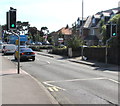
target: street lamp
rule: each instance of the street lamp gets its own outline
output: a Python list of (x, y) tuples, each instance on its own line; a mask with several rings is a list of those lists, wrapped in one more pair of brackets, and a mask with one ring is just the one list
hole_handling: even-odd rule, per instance
[[(82, 28), (81, 35), (83, 38), (83, 14), (84, 16), (83, 12), (84, 14), (83, 9), (83, 0), (82, 1)], [(82, 61), (83, 59), (83, 45), (82, 43), (81, 53)]]

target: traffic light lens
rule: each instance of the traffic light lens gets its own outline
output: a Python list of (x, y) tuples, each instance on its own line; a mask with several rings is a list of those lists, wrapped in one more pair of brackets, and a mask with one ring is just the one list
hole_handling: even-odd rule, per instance
[(113, 36), (116, 36), (116, 33), (113, 33)]
[(14, 25), (13, 23), (11, 26), (12, 28), (16, 26)]

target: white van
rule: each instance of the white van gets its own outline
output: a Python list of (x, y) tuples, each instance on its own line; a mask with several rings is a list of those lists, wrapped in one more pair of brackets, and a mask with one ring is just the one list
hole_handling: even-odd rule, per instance
[(0, 53), (1, 53), (3, 49), (3, 45), (1, 43), (0, 45)]
[(3, 46), (3, 51), (4, 55), (7, 54), (14, 54), (16, 49), (16, 45), (12, 44), (7, 44)]

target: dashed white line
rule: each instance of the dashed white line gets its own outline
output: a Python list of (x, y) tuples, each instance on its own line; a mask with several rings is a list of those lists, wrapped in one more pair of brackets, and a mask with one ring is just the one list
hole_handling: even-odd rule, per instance
[(47, 61), (48, 64), (51, 64), (49, 63), (51, 62)]

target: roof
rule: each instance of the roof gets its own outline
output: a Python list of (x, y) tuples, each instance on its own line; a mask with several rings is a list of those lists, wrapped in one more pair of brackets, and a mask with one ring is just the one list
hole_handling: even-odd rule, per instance
[(89, 28), (92, 20), (92, 16), (88, 16), (88, 17), (83, 27), (85, 28)]
[(61, 33), (65, 35), (71, 35), (72, 34), (72, 30), (70, 28), (66, 28), (65, 27), (61, 28), (61, 29), (57, 31), (57, 33)]
[(97, 19), (100, 19), (100, 15), (99, 14), (95, 14), (93, 17)]
[(108, 12), (103, 12), (103, 14), (102, 12), (103, 16), (108, 17), (110, 17), (110, 13)]
[(112, 10), (115, 15), (118, 11), (119, 10)]
[(103, 11), (96, 13), (97, 14), (102, 15), (104, 12), (107, 13), (111, 14), (113, 11), (113, 13), (117, 13), (117, 12), (120, 8), (120, 7), (116, 7), (118, 8), (115, 8)]
[[(77, 21), (82, 20), (82, 17), (78, 17)], [(84, 22), (87, 18), (83, 17)]]

